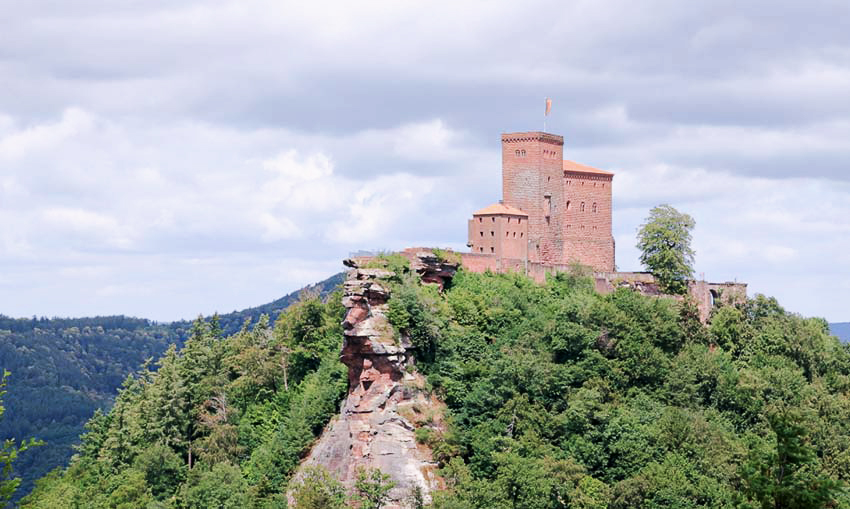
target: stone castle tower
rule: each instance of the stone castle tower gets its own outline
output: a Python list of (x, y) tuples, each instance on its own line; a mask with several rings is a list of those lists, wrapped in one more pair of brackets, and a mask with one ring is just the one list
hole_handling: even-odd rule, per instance
[(612, 185), (613, 173), (563, 159), (563, 137), (545, 132), (521, 132), (501, 135), (503, 200), (476, 212), (468, 223), (469, 233), (468, 245), (475, 254), (493, 257), (498, 260), (498, 267), (517, 266), (519, 261), (545, 265), (563, 265), (576, 261), (600, 271), (609, 272), (614, 270), (614, 240), (612, 234)]

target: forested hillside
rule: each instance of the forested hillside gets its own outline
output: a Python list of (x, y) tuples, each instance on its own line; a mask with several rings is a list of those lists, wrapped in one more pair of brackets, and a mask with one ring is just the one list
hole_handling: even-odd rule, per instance
[[(108, 409), (126, 376), (139, 370), (147, 359), (158, 359), (171, 344), (181, 345), (191, 330), (192, 322), (183, 321), (164, 324), (122, 316), (68, 319), (58, 318), (13, 319), (0, 315), (0, 369), (11, 371), (4, 403), (7, 411), (0, 421), (0, 439), (36, 437), (44, 441), (45, 445), (31, 449), (20, 456), (15, 463), (15, 473), (24, 480), (18, 494), (25, 494), (31, 489), (33, 480), (42, 476), (57, 466), (65, 465), (73, 452), (72, 446), (83, 432), (83, 425), (98, 408)], [(265, 305), (218, 316), (218, 327), (226, 334), (235, 334), (246, 322), (255, 324), (262, 314), (276, 318), (282, 310), (298, 299), (299, 291)], [(342, 274), (308, 287), (307, 291), (325, 295), (340, 283)]]
[[(402, 277), (393, 287), (389, 316), (396, 330), (410, 338), (419, 350), (418, 368), (427, 375), (429, 389), (449, 407), (439, 427), (423, 418), (417, 421), (416, 439), (431, 446), (447, 484), (431, 506), (442, 509), (697, 507), (784, 508), (850, 507), (846, 486), (850, 471), (850, 352), (828, 333), (826, 321), (787, 313), (774, 299), (758, 296), (741, 306), (716, 309), (709, 326), (701, 325), (691, 304), (642, 296), (626, 288), (606, 296), (595, 293), (591, 281), (578, 274), (561, 274), (543, 286), (517, 275), (472, 274), (461, 271), (442, 295)], [(295, 466), (336, 410), (347, 383), (338, 357), (342, 308), (337, 294), (325, 303), (309, 298), (280, 316), (273, 330), (263, 322), (223, 340), (207, 325), (198, 323), (183, 350), (169, 349), (156, 372), (144, 371), (127, 381), (111, 413), (90, 420), (80, 454), (67, 469), (43, 479), (23, 507), (71, 507), (285, 507), (284, 493)], [(332, 478), (315, 471), (298, 488), (297, 508), (346, 508), (346, 497)]]

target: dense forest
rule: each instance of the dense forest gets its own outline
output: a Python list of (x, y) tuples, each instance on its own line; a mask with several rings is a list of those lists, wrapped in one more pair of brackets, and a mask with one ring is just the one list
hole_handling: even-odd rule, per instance
[[(420, 422), (415, 437), (432, 448), (446, 487), (430, 505), (435, 509), (516, 508), (850, 508), (846, 485), (850, 471), (850, 350), (829, 333), (826, 321), (788, 313), (773, 299), (758, 295), (741, 306), (716, 308), (708, 326), (701, 324), (691, 303), (642, 296), (626, 288), (605, 296), (594, 292), (591, 280), (579, 273), (563, 273), (541, 286), (520, 275), (474, 274), (460, 271), (442, 294), (405, 276), (393, 283), (389, 317), (396, 329), (410, 337), (418, 350), (418, 369), (427, 376), (427, 390), (447, 404), (443, 427)], [(127, 379), (111, 411), (91, 418), (78, 453), (67, 468), (46, 476), (22, 505), (29, 508), (72, 507), (135, 508), (286, 507), (285, 493), (293, 471), (337, 409), (346, 387), (346, 374), (338, 359), (343, 308), (337, 295), (304, 299), (280, 315), (273, 326), (265, 319), (226, 338), (214, 323), (196, 321), (182, 350), (171, 347), (152, 370), (146, 367)], [(381, 478), (379, 471), (347, 495), (329, 475), (316, 471), (294, 487), (298, 509), (358, 506), (380, 508)], [(410, 507), (426, 506), (414, 497)]]
[[(183, 321), (161, 324), (148, 320), (119, 316), (69, 319), (53, 318), (14, 319), (0, 315), (0, 368), (10, 372), (4, 403), (6, 411), (0, 422), (0, 439), (38, 438), (46, 443), (42, 446), (29, 449), (14, 462), (15, 474), (23, 479), (18, 495), (27, 493), (32, 488), (32, 482), (57, 466), (66, 465), (73, 452), (72, 448), (84, 431), (83, 424), (99, 409), (108, 410), (127, 375), (138, 371), (148, 359), (157, 359), (165, 353), (170, 344), (182, 345), (192, 328), (192, 322)], [(298, 299), (300, 290), (266, 305), (217, 316), (218, 326), (225, 335), (235, 334), (247, 323), (256, 323), (263, 314), (275, 319), (281, 311)], [(342, 281), (341, 273), (304, 290), (324, 296)]]

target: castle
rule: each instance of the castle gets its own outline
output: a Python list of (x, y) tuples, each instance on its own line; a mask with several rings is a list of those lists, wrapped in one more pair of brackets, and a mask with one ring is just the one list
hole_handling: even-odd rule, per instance
[(541, 132), (520, 132), (501, 135), (503, 197), (499, 202), (475, 212), (468, 224), (468, 246), (476, 254), (492, 258), (495, 263), (494, 270), (503, 270), (521, 263), (525, 271), (529, 263), (553, 266), (577, 262), (602, 272), (615, 271), (615, 248), (612, 233), (612, 187), (613, 173), (563, 159), (563, 136)]
[[(523, 273), (539, 282), (544, 282), (549, 274), (573, 270), (576, 263), (592, 268), (596, 291), (609, 294), (619, 287), (629, 287), (644, 295), (678, 299), (683, 296), (665, 295), (650, 272), (617, 272), (615, 262), (615, 244), (612, 232), (612, 193), (613, 173), (563, 159), (563, 136), (535, 131), (501, 134), (503, 200), (475, 212), (467, 224), (469, 252), (459, 253), (459, 264), (466, 270), (474, 272)], [(711, 283), (704, 280), (690, 280), (688, 284), (688, 295), (698, 308), (701, 321), (707, 321), (716, 303), (739, 303), (746, 300), (746, 284), (735, 282)], [(399, 253), (415, 264), (428, 259), (438, 265), (435, 255), (430, 248), (409, 248)], [(345, 265), (362, 266), (375, 256), (352, 256)], [(422, 268), (423, 281), (440, 283), (442, 277)]]
[[(563, 136), (536, 131), (502, 134), (502, 200), (475, 212), (468, 222), (468, 252), (461, 254), (461, 264), (467, 271), (520, 272), (540, 282), (545, 281), (547, 274), (570, 270), (575, 262), (593, 269), (596, 289), (601, 293), (610, 293), (617, 287), (628, 286), (645, 295), (664, 295), (651, 273), (643, 272), (617, 272), (615, 262), (615, 244), (612, 232), (612, 193), (613, 173), (563, 159)], [(716, 302), (734, 303), (746, 300), (746, 284), (737, 282), (711, 283), (701, 280), (688, 282), (688, 294), (698, 307), (701, 319), (706, 322)], [(408, 257), (416, 250), (409, 250)]]

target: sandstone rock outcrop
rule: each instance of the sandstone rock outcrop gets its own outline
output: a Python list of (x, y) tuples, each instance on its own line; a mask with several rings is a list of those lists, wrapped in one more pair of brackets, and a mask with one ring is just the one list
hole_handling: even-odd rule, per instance
[[(427, 502), (440, 482), (436, 475), (436, 466), (427, 447), (416, 443), (414, 435), (414, 424), (406, 417), (436, 404), (421, 389), (425, 381), (414, 369), (412, 345), (393, 329), (387, 317), (391, 293), (387, 280), (395, 274), (383, 268), (361, 268), (366, 260), (346, 260), (346, 265), (353, 268), (348, 272), (344, 287), (343, 303), (347, 311), (343, 322), (344, 340), (340, 359), (349, 369), (349, 392), (339, 415), (329, 426), (302, 465), (322, 465), (350, 488), (354, 484), (358, 467), (377, 468), (390, 475), (396, 486), (390, 493), (391, 502), (384, 508), (401, 509), (405, 500), (417, 487)], [(446, 263), (429, 251), (403, 253), (411, 262), (411, 268), (426, 282), (438, 284), (442, 288), (457, 271), (457, 264)]]

